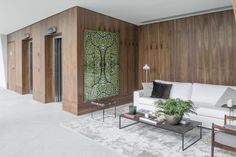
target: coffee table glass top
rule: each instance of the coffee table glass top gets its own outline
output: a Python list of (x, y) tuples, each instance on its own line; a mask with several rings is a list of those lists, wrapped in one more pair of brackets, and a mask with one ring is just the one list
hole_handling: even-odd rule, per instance
[[(191, 121), (187, 124), (185, 124), (171, 125), (169, 124), (164, 121), (164, 122), (157, 123), (157, 125), (154, 125), (147, 123), (144, 122), (139, 120), (139, 118), (129, 118), (125, 116), (123, 115), (125, 114), (121, 114), (120, 116), (127, 119), (133, 120), (138, 122), (143, 123), (157, 127), (167, 130), (175, 132), (181, 134), (183, 134), (193, 129), (202, 125), (202, 123), (197, 121), (189, 120)], [(144, 116), (145, 115), (141, 116), (144, 117)]]

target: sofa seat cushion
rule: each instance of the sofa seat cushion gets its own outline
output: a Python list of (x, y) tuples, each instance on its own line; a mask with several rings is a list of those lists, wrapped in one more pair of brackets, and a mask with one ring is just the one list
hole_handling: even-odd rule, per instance
[(215, 133), (215, 141), (218, 143), (226, 145), (231, 147), (236, 148), (236, 141), (235, 143), (236, 139), (236, 135), (227, 133), (220, 131), (219, 131)]
[(200, 107), (198, 105), (196, 111), (199, 116), (203, 116), (213, 118), (222, 119), (222, 120), (224, 119), (224, 115), (229, 114), (229, 111), (228, 110), (223, 108), (207, 107), (208, 108), (204, 107)]
[(156, 101), (161, 100), (165, 100), (163, 99), (156, 98), (146, 97), (140, 97), (139, 99), (139, 103), (142, 104), (153, 106)]
[(171, 90), (170, 95), (169, 97), (173, 99), (180, 98), (178, 99), (189, 100), (191, 99), (192, 89), (192, 83), (186, 83), (178, 82), (174, 82), (159, 80), (154, 80), (157, 82), (169, 84), (172, 84), (172, 86)]
[[(210, 109), (214, 108), (212, 109), (216, 108), (214, 104), (215, 103), (210, 103), (199, 101), (193, 101), (194, 105), (197, 107), (212, 108)], [(221, 109), (219, 106), (218, 109)]]

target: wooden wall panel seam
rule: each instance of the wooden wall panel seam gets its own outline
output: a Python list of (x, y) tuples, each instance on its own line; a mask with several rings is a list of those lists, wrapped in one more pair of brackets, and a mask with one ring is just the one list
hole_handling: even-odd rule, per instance
[[(141, 83), (144, 78), (142, 67), (145, 63), (149, 64), (151, 66), (150, 75), (150, 81), (157, 79), (184, 82), (194, 82), (227, 85), (236, 85), (236, 80), (234, 76), (235, 72), (234, 68), (236, 65), (231, 59), (235, 57), (234, 52), (236, 46), (234, 43), (236, 36), (230, 34), (236, 31), (234, 16), (232, 10), (190, 17), (152, 24), (140, 26), (139, 31), (139, 86), (141, 89)], [(153, 51), (153, 45), (157, 45), (158, 49)], [(154, 57), (156, 61), (153, 61)]]

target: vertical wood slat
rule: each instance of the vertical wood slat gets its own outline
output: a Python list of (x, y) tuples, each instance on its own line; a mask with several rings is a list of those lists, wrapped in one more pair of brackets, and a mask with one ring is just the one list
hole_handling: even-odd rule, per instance
[[(22, 47), (22, 42), (24, 39), (24, 33), (30, 33), (32, 38), (33, 46), (33, 97), (34, 99), (44, 103), (52, 101), (51, 100), (52, 89), (49, 84), (52, 82), (51, 72), (52, 68), (50, 68), (51, 62), (51, 55), (47, 53), (47, 48), (45, 43), (47, 38), (45, 38), (48, 34), (48, 28), (56, 26), (57, 28), (57, 32), (62, 34), (62, 69), (63, 93), (62, 97), (63, 101), (63, 109), (72, 113), (77, 114), (78, 112), (78, 78), (77, 67), (78, 69), (77, 60), (77, 7), (74, 7), (36, 23), (20, 30), (12, 33), (8, 35), (8, 43), (15, 42), (15, 47), (16, 61), (13, 63), (16, 64), (16, 74), (17, 78), (14, 82), (16, 87), (15, 91), (23, 94), (23, 91), (26, 87), (26, 78), (27, 70), (23, 65), (25, 60), (28, 59), (26, 55), (23, 54)], [(12, 62), (7, 65), (11, 66)], [(8, 82), (12, 81), (8, 78)]]
[(85, 113), (90, 111), (90, 107), (84, 99), (83, 94), (84, 87), (83, 85), (84, 81), (83, 78), (84, 72), (83, 74), (84, 40), (83, 36), (85, 28), (86, 29), (101, 31), (115, 32), (119, 33), (119, 38), (120, 42), (119, 46), (120, 68), (120, 94), (114, 98), (119, 102), (123, 102), (123, 103), (132, 101), (132, 94), (135, 89), (137, 89), (136, 84), (137, 86), (136, 80), (138, 79), (136, 67), (137, 67), (134, 54), (138, 52), (138, 30), (137, 26), (130, 24), (126, 22), (115, 19), (83, 8), (78, 7), (78, 62), (79, 66), (78, 71), (79, 76), (78, 77), (78, 91), (79, 89), (78, 99), (79, 113)]
[(236, 0), (232, 0), (234, 13), (235, 18), (236, 20)]
[(15, 80), (15, 91), (23, 93), (24, 71), (21, 65), (24, 59), (21, 52), (22, 48), (22, 37), (24, 33), (28, 33), (32, 34), (34, 44), (33, 45), (34, 92), (34, 98), (42, 102), (46, 101), (47, 93), (46, 79), (45, 52), (45, 35), (47, 35), (47, 29), (51, 26), (58, 26), (58, 31), (62, 32), (63, 39), (62, 43), (63, 55), (63, 105), (64, 109), (70, 112), (78, 113), (78, 104), (84, 104), (83, 95), (83, 29), (89, 29), (107, 31), (114, 31), (120, 33), (120, 47), (121, 57), (120, 61), (121, 67), (120, 77), (121, 85), (120, 84), (121, 92), (119, 98), (128, 97), (132, 96), (132, 91), (136, 89), (137, 85), (141, 88), (141, 82), (145, 80), (145, 76), (142, 67), (147, 63), (151, 65), (150, 80), (159, 79), (163, 79), (175, 81), (202, 82), (203, 83), (226, 84), (235, 85), (236, 81), (233, 77), (236, 73), (234, 69), (235, 47), (236, 26), (232, 11), (227, 11), (192, 17), (138, 27), (82, 8), (73, 8), (75, 9), (58, 14), (21, 30), (13, 33), (8, 36), (9, 42), (15, 42), (15, 46), (16, 66), (15, 76), (21, 76)]
[(22, 56), (25, 56), (23, 57), (22, 58), (22, 75), (23, 73), (22, 78), (22, 94), (28, 94), (30, 92), (29, 87), (29, 69), (28, 71), (29, 67), (29, 52), (28, 54), (29, 46), (29, 40), (22, 40)]
[(22, 93), (22, 88), (28, 88), (24, 85), (27, 80), (24, 80), (27, 70), (21, 66), (26, 58), (22, 53), (22, 42), (24, 33), (30, 33), (32, 37), (33, 43), (33, 99), (46, 103), (52, 101), (52, 88), (51, 84), (53, 83), (52, 70), (52, 64), (51, 45), (47, 30), (50, 27), (57, 26), (57, 32), (62, 34), (62, 65), (63, 97), (62, 95), (63, 103), (63, 109), (76, 114), (88, 112), (90, 108), (85, 102), (83, 98), (83, 76), (84, 34), (84, 30), (87, 29), (102, 31), (116, 32), (119, 33), (120, 43), (119, 47), (120, 51), (120, 95), (116, 97), (119, 101), (128, 102), (132, 101), (132, 92), (136, 89), (137, 71), (137, 63), (135, 53), (138, 53), (138, 31), (137, 26), (85, 9), (77, 7), (75, 7), (55, 15), (8, 35), (8, 42), (15, 41), (16, 53), (16, 61), (13, 62), (17, 64), (16, 75), (20, 77), (15, 80), (17, 81), (12, 81), (16, 87), (15, 91)]
[[(173, 20), (159, 23), (140, 26), (139, 31), (139, 86), (141, 89), (141, 83), (145, 78), (142, 67), (146, 63), (151, 65), (150, 76), (151, 76), (150, 81), (157, 79), (185, 82), (193, 82), (217, 84), (230, 85), (236, 85), (235, 72), (234, 67), (236, 67), (236, 63), (234, 61), (236, 45), (234, 44), (236, 40), (235, 34), (236, 30), (235, 22), (232, 10), (220, 12)], [(158, 45), (158, 49), (154, 50), (155, 45)]]

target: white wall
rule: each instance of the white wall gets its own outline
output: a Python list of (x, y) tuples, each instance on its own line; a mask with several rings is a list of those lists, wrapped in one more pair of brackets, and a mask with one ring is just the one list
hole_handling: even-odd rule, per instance
[(5, 35), (0, 35), (0, 87), (5, 88), (6, 90), (7, 86), (7, 36)]

